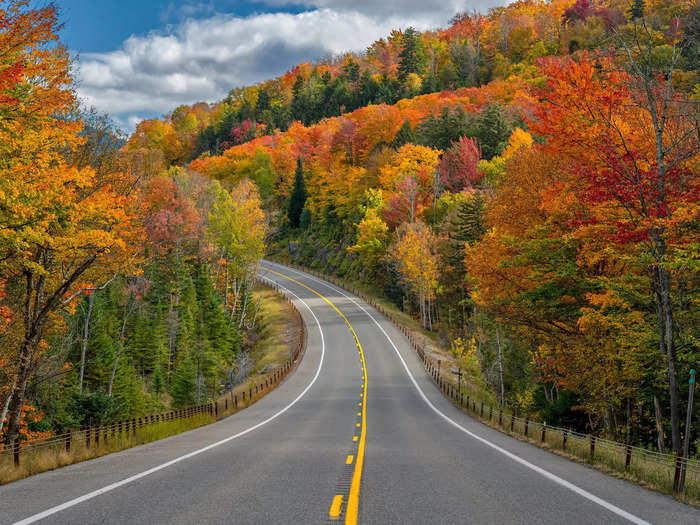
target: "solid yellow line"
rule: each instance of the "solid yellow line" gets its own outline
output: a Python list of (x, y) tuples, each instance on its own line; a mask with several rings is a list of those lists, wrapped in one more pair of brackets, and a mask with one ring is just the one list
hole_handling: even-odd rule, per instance
[(339, 517), (341, 509), (343, 499), (343, 495), (339, 494), (334, 496), (329, 512), (329, 517), (332, 519), (336, 519)]
[(346, 459), (346, 465), (352, 464), (354, 457), (353, 455), (348, 455)]
[[(363, 377), (362, 412), (362, 424), (358, 447), (356, 460), (349, 493), (345, 516), (345, 525), (356, 525), (358, 520), (359, 498), (366, 440), (366, 415), (367, 377), (366, 362), (363, 349), (358, 337), (353, 327), (345, 315), (327, 298), (315, 290), (304, 284), (286, 275), (280, 273), (273, 270), (267, 269), (270, 272), (297, 284), (310, 291), (322, 299), (334, 309), (344, 320), (352, 333), (359, 351), (362, 364)], [(352, 441), (357, 441), (358, 437), (354, 436)]]

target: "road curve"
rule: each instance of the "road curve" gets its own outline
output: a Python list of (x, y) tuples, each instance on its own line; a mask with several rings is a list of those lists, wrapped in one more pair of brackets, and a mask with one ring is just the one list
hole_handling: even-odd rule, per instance
[[(284, 288), (295, 301), (307, 327), (308, 340), (305, 358), (279, 387), (252, 406), (217, 423), (162, 440), (39, 475), (0, 487), (0, 524), (9, 523), (282, 523), (305, 524), (328, 523), (331, 511), (338, 514), (337, 520), (353, 522), (352, 491), (357, 488), (357, 519), (361, 524), (507, 523), (700, 523), (700, 512), (666, 497), (569, 461), (488, 428), (453, 407), (433, 385), (402, 334), (380, 314), (353, 295), (303, 272), (265, 261), (260, 275)], [(357, 464), (364, 450), (364, 465)]]

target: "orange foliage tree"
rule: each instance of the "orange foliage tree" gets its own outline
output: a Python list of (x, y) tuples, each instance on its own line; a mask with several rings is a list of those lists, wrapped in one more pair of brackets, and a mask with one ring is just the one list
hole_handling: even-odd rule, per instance
[(39, 9), (31, 9), (27, 1), (13, 0), (0, 13), (4, 26), (0, 31), (0, 70), (22, 63), (22, 72), (13, 83), (4, 83), (0, 142), (0, 270), (8, 278), (8, 300), (13, 311), (12, 325), (2, 337), (11, 340), (10, 360), (2, 370), (11, 386), (3, 399), (0, 427), (8, 417), (5, 441), (11, 445), (19, 436), (26, 387), (41, 359), (45, 334), (61, 328), (62, 313), (69, 312), (81, 295), (102, 285), (105, 279), (121, 270), (136, 255), (131, 246), (138, 229), (130, 196), (125, 193), (134, 184), (118, 173), (98, 174), (90, 168), (78, 169), (67, 164), (66, 153), (81, 144), (80, 123), (69, 118), (75, 103), (68, 52), (56, 42), (57, 13), (52, 5)]

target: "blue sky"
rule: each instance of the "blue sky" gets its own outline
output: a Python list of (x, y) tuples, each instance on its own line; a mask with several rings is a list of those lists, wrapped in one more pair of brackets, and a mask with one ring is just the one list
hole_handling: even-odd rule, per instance
[(217, 12), (223, 12), (245, 17), (255, 13), (279, 11), (297, 13), (304, 10), (302, 6), (290, 5), (269, 6), (259, 2), (250, 2), (238, 0), (213, 0), (204, 2), (163, 0), (55, 0), (61, 11), (65, 28), (62, 34), (64, 43), (71, 49), (77, 52), (106, 52), (118, 48), (125, 39), (134, 34), (145, 34), (152, 30), (164, 29), (168, 25), (181, 23), (186, 17), (205, 18), (211, 16)]
[(79, 59), (76, 69), (78, 92), (84, 104), (111, 115), (126, 131), (132, 131), (139, 120), (167, 113), (179, 105), (221, 100), (231, 88), (252, 84), (280, 75), (298, 63), (348, 51), (361, 51), (378, 38), (385, 36), (393, 29), (413, 26), (421, 30), (446, 26), (451, 17), (458, 12), (476, 10), (484, 12), (490, 7), (502, 4), (503, 0), (302, 0), (102, 0), (55, 0), (65, 25), (61, 36), (64, 43)]

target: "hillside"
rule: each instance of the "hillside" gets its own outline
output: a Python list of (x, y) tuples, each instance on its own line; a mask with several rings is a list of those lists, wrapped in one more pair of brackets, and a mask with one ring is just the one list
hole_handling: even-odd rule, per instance
[(220, 104), (177, 108), (167, 119), (142, 122), (126, 148), (158, 147), (171, 162), (191, 161), (189, 168), (230, 186), (247, 177), (256, 183), (276, 227), (270, 249), (298, 262), (368, 282), (438, 334), (467, 367), (475, 363), (486, 381), (508, 403), (553, 423), (600, 431), (623, 440), (633, 426), (641, 445), (679, 449), (686, 375), (698, 356), (698, 183), (697, 100), (700, 95), (698, 71), (698, 7), (679, 2), (517, 2), (482, 15), (457, 15), (447, 29), (426, 33), (399, 30), (360, 53), (317, 64), (300, 64), (278, 79), (235, 90)]
[[(34, 39), (0, 69), (0, 130), (0, 205), (0, 324), (4, 346), (0, 383), (8, 443), (22, 434), (51, 432), (86, 423), (90, 418), (138, 415), (160, 406), (183, 406), (214, 397), (229, 386), (257, 331), (251, 281), (264, 252), (363, 283), (413, 317), (473, 375), (521, 415), (662, 451), (680, 451), (690, 371), (700, 359), (700, 8), (694, 2), (671, 0), (524, 0), (481, 14), (457, 14), (445, 29), (422, 33), (400, 28), (360, 53), (290, 66), (288, 73), (253, 86), (235, 87), (220, 103), (180, 106), (161, 119), (144, 120), (124, 144), (108, 120), (76, 112), (68, 55), (51, 44), (57, 21), (52, 11), (31, 11), (33, 18), (16, 22)], [(18, 89), (33, 78), (50, 79), (49, 88)], [(21, 73), (34, 55), (42, 77)]]

